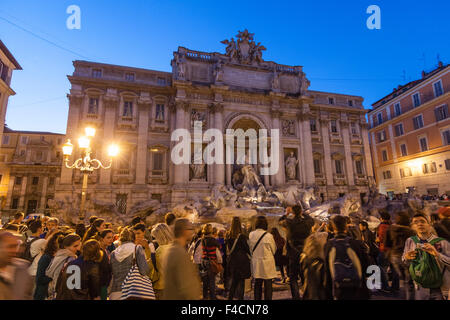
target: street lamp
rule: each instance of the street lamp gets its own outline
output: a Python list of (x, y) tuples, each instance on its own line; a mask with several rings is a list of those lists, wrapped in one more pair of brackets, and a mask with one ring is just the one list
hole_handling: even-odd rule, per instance
[(101, 168), (106, 169), (110, 169), (112, 165), (112, 159), (119, 154), (119, 147), (114, 144), (110, 145), (108, 149), (108, 155), (110, 158), (109, 165), (106, 166), (102, 164), (100, 160), (91, 158), (91, 140), (95, 135), (96, 129), (88, 126), (85, 130), (85, 136), (80, 137), (78, 140), (78, 145), (82, 152), (82, 157), (74, 161), (72, 165), (69, 165), (69, 159), (73, 152), (73, 145), (69, 139), (63, 146), (64, 161), (66, 168), (79, 170), (83, 175), (83, 179), (79, 217), (79, 221), (84, 221), (85, 215), (85, 207), (87, 188), (89, 174)]

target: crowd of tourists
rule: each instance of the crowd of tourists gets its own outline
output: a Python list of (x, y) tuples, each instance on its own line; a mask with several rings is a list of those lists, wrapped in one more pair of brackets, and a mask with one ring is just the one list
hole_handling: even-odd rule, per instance
[(244, 223), (238, 216), (233, 218), (227, 231), (214, 224), (196, 225), (169, 212), (165, 217), (165, 222), (150, 226), (137, 216), (128, 226), (115, 226), (101, 218), (91, 216), (88, 225), (65, 226), (53, 217), (37, 217), (24, 221), (24, 213), (17, 213), (12, 221), (4, 224), (0, 231), (0, 300), (179, 300), (245, 299), (252, 296), (256, 300), (272, 300), (275, 280), (289, 286), (292, 299), (319, 300), (345, 300), (368, 299), (378, 291), (395, 296), (402, 290), (406, 299), (427, 300), (449, 299), (450, 281), (450, 207), (442, 207), (431, 217), (421, 212), (399, 212), (393, 217), (386, 211), (380, 211), (381, 223), (372, 230), (367, 221), (338, 214), (331, 217), (328, 222), (317, 222), (299, 206), (287, 207), (285, 215), (275, 221), (259, 215)]

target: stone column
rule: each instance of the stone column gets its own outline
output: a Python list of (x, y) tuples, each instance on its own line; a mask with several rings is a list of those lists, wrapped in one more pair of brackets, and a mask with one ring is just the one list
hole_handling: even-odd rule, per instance
[[(281, 141), (280, 141), (279, 150), (279, 169), (274, 178), (274, 186), (280, 186), (284, 184), (284, 150)], [(272, 128), (274, 129), (278, 129), (280, 132), (280, 139), (281, 139), (282, 136), (280, 122), (280, 112), (277, 108), (273, 108), (271, 111), (272, 121)]]
[(21, 189), (19, 201), (19, 209), (20, 209), (24, 210), (25, 206), (24, 207), (25, 201), (26, 190), (28, 177), (26, 176), (25, 175), (22, 179)]
[(346, 171), (347, 181), (349, 186), (353, 186), (355, 184), (354, 177), (353, 166), (353, 162), (351, 150), (351, 144), (349, 132), (349, 122), (347, 121), (341, 121), (341, 127), (344, 146), (345, 155)]
[(43, 177), (43, 181), (41, 195), (40, 204), (40, 208), (41, 210), (45, 210), (46, 206), (46, 198), (47, 194), (48, 184), (49, 177), (48, 176), (44, 176), (46, 177)]
[(320, 122), (321, 130), (324, 153), (323, 158), (325, 175), (328, 187), (329, 186), (334, 186), (333, 173), (331, 155), (330, 149), (329, 130), (328, 128), (329, 120), (321, 117)]
[(15, 184), (15, 176), (10, 175), (9, 178), (8, 188), (7, 193), (7, 197), (5, 207), (7, 209), (9, 209), (11, 205), (13, 189)]
[[(303, 164), (305, 168), (305, 172), (304, 183), (307, 185), (311, 185), (315, 184), (315, 179), (313, 159), (312, 148), (312, 143), (310, 127), (310, 112), (305, 112), (298, 118), (302, 123), (300, 127), (302, 128), (302, 134), (303, 138), (302, 145), (303, 156), (302, 159), (304, 160)], [(305, 109), (309, 110), (309, 105), (307, 105)]]
[[(76, 145), (76, 141), (82, 105), (83, 99), (83, 94), (74, 94), (68, 95), (69, 101), (70, 107), (69, 105), (69, 110), (67, 126), (66, 135), (66, 139), (71, 139), (71, 143), (75, 146)], [(72, 184), (72, 180), (73, 170), (67, 169), (63, 163), (62, 167), (61, 172), (60, 184)], [(72, 158), (69, 160), (73, 160), (73, 156)]]
[(138, 102), (139, 113), (138, 124), (138, 135), (137, 148), (136, 171), (136, 184), (142, 185), (146, 184), (147, 170), (148, 143), (149, 116), (150, 103), (151, 103), (150, 99), (139, 99)]
[[(223, 164), (214, 163), (214, 174), (215, 178), (214, 180), (215, 184), (218, 184), (223, 185), (225, 181), (224, 168), (225, 170), (224, 163), (225, 156), (220, 159), (216, 157), (217, 160)], [(214, 119), (215, 129), (219, 130), (222, 134), (224, 133), (223, 126), (223, 105), (219, 103), (215, 103), (214, 106)]]
[(372, 160), (369, 142), (368, 124), (366, 123), (361, 123), (360, 128), (361, 126), (361, 133), (363, 142), (364, 150), (364, 154), (365, 164), (367, 172), (366, 172), (368, 177), (372, 177), (374, 176), (372, 164)]
[[(118, 104), (119, 100), (117, 96), (105, 96), (104, 99), (105, 114), (103, 130), (103, 141), (102, 160), (109, 159), (108, 154), (108, 146), (114, 138), (114, 133), (116, 117), (117, 112), (118, 108)], [(100, 170), (100, 184), (104, 184), (108, 185), (111, 184), (111, 173), (112, 169), (107, 170)]]
[[(178, 102), (176, 106), (176, 113), (175, 130), (178, 129), (185, 128), (185, 120), (187, 104), (186, 104), (182, 102)], [(184, 167), (189, 165), (185, 164), (177, 164), (179, 165), (174, 165), (174, 184), (177, 185), (182, 185), (188, 181), (185, 181), (184, 171)]]

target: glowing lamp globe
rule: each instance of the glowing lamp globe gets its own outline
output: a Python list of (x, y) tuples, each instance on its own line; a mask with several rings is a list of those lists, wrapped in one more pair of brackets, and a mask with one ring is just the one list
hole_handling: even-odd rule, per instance
[(96, 133), (96, 129), (92, 127), (87, 127), (86, 129), (85, 127), (85, 132), (86, 136), (91, 138), (94, 137)]
[(86, 137), (82, 137), (78, 139), (78, 143), (80, 148), (83, 149), (88, 149), (90, 145), (90, 140)]
[(73, 144), (71, 144), (70, 139), (63, 145), (62, 150), (63, 148), (63, 155), (66, 156), (71, 156), (73, 151)]
[(119, 147), (117, 145), (113, 144), (109, 146), (108, 151), (108, 155), (111, 157), (116, 157), (118, 155), (119, 151)]

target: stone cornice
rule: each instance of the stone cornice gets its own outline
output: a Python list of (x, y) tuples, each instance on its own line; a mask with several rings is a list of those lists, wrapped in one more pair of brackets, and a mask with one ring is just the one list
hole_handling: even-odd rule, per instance
[(67, 98), (69, 99), (69, 103), (75, 105), (81, 105), (82, 102), (84, 98), (84, 95), (82, 94), (67, 94)]

